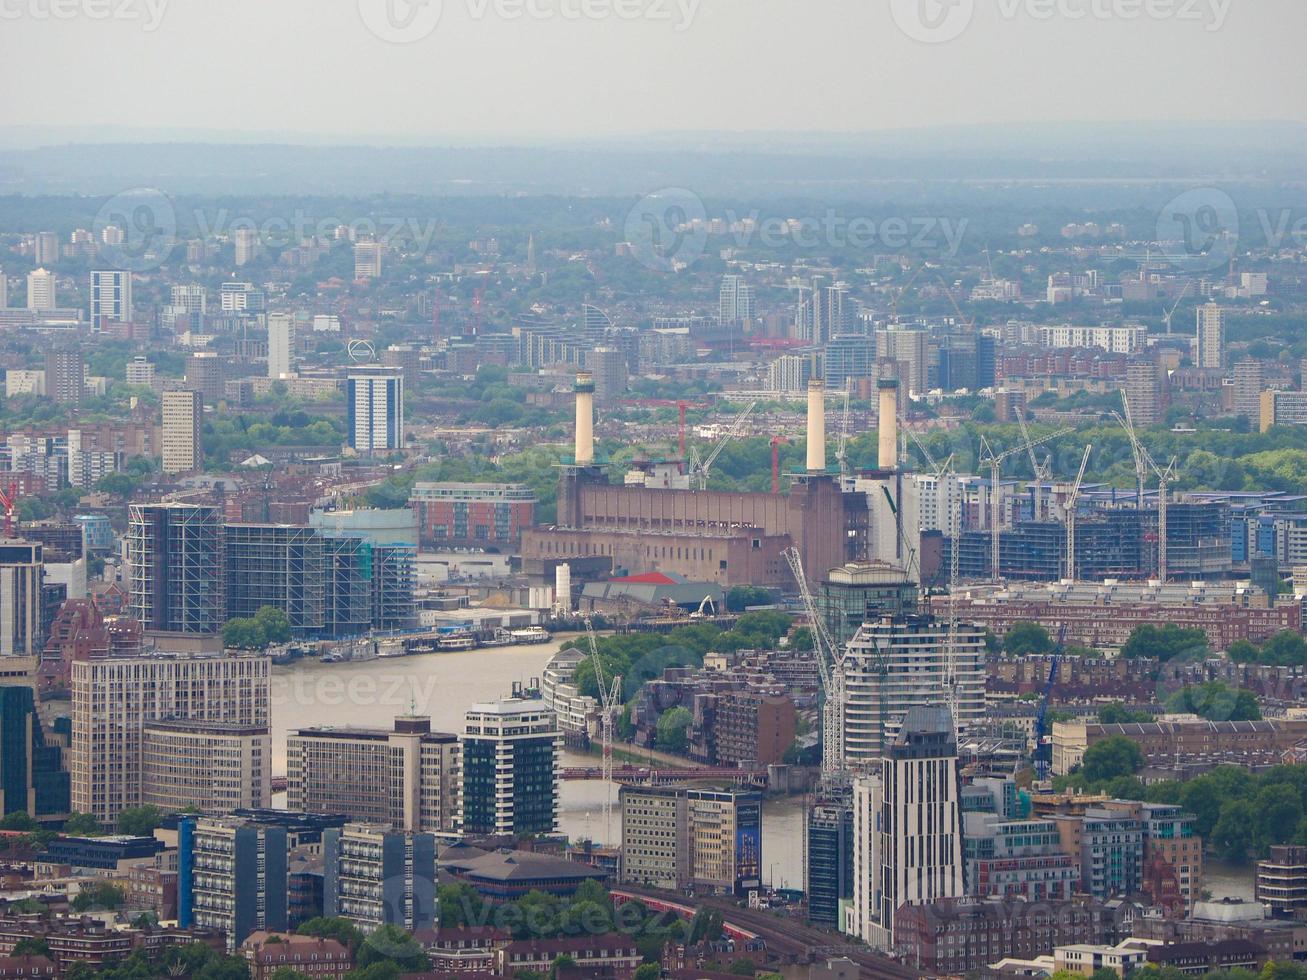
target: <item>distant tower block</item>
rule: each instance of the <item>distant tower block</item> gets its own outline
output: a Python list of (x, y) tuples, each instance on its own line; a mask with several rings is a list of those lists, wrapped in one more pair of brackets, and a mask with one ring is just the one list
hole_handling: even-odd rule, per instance
[(826, 469), (826, 431), (825, 408), (825, 383), (820, 380), (814, 380), (809, 382), (808, 393), (807, 422), (807, 469), (809, 473), (824, 473)]
[(896, 467), (898, 448), (898, 394), (899, 382), (895, 379), (882, 379), (879, 383), (878, 459), (878, 468), (882, 470), (891, 470)]
[(594, 447), (593, 422), (595, 385), (593, 375), (587, 372), (577, 374), (575, 387), (576, 405), (575, 450), (575, 466), (591, 466), (594, 462)]

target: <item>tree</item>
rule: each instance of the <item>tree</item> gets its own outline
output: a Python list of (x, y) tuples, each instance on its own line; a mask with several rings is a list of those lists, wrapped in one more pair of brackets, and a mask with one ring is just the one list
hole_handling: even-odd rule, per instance
[(115, 910), (121, 907), (126, 899), (126, 894), (121, 887), (110, 882), (99, 881), (83, 887), (70, 903), (70, 909), (79, 913), (94, 909)]
[(394, 924), (386, 923), (365, 938), (356, 953), (356, 967), (367, 967), (376, 963), (387, 962), (394, 964), (403, 973), (423, 972), (429, 968), (430, 962), (426, 952), (413, 936)]
[(1261, 714), (1256, 697), (1251, 691), (1236, 689), (1220, 681), (1210, 681), (1198, 686), (1186, 687), (1172, 695), (1166, 702), (1168, 709), (1175, 712), (1187, 712), (1196, 714), (1209, 721), (1238, 721), (1261, 720)]
[(1112, 736), (1089, 747), (1084, 754), (1081, 767), (1081, 771), (1086, 782), (1092, 785), (1109, 781), (1122, 776), (1132, 776), (1142, 768), (1144, 763), (1143, 753), (1138, 744), (1122, 736)]
[(1101, 724), (1119, 724), (1148, 722), (1153, 720), (1153, 715), (1146, 711), (1134, 711), (1127, 708), (1123, 703), (1109, 703), (1098, 710), (1098, 719)]
[(1233, 799), (1226, 802), (1221, 809), (1221, 815), (1212, 832), (1212, 844), (1225, 859), (1232, 862), (1243, 862), (1256, 845), (1255, 834), (1257, 822), (1257, 816), (1253, 802), (1246, 799)]
[(738, 976), (753, 977), (756, 972), (756, 965), (753, 961), (746, 958), (737, 958), (730, 965), (729, 972), (734, 975)]
[(156, 828), (160, 826), (165, 815), (163, 811), (157, 807), (149, 805), (127, 808), (120, 812), (118, 823), (118, 829), (120, 833), (132, 836), (150, 836)]
[(632, 980), (660, 980), (662, 972), (662, 967), (658, 964), (647, 963), (639, 965), (636, 970), (633, 976)]
[(464, 928), (482, 925), (484, 903), (480, 895), (466, 883), (440, 885), (438, 892), (438, 905), (441, 928)]
[(726, 598), (727, 609), (732, 612), (743, 612), (750, 606), (770, 605), (773, 601), (772, 595), (767, 589), (754, 586), (734, 586), (728, 592)]
[(1004, 648), (1008, 654), (1015, 656), (1050, 653), (1054, 648), (1054, 643), (1047, 629), (1033, 622), (1018, 622), (1009, 630), (1004, 639)]
[(692, 721), (692, 716), (689, 710), (678, 705), (665, 711), (659, 716), (656, 726), (656, 742), (660, 749), (675, 754), (683, 754), (688, 747), (688, 729)]
[(223, 640), (225, 648), (254, 650), (266, 648), (268, 644), (268, 639), (265, 632), (255, 619), (237, 617), (228, 620), (223, 627)]
[(30, 815), (24, 811), (15, 811), (4, 816), (0, 823), (0, 830), (11, 831), (32, 832), (40, 829), (39, 823)]
[(71, 836), (96, 836), (104, 834), (104, 830), (95, 817), (89, 814), (77, 812), (72, 812), (64, 824), (64, 833)]
[(96, 489), (122, 500), (128, 500), (133, 496), (139, 485), (136, 479), (128, 473), (122, 472), (108, 473), (96, 483)]
[(270, 974), (270, 980), (310, 980), (309, 976), (286, 966), (279, 966)]
[(282, 609), (272, 606), (262, 606), (254, 616), (254, 621), (263, 631), (268, 642), (276, 644), (289, 642), (292, 637), (291, 625), (288, 616)]
[(1120, 654), (1127, 659), (1141, 659), (1150, 658), (1165, 662), (1180, 657), (1188, 659), (1206, 656), (1209, 647), (1206, 634), (1200, 629), (1182, 629), (1171, 622), (1161, 626), (1147, 624), (1137, 627), (1131, 634)]
[(363, 933), (352, 923), (345, 919), (332, 917), (316, 917), (303, 922), (295, 932), (300, 935), (334, 939), (352, 950), (357, 950), (364, 939)]
[(21, 939), (16, 942), (10, 954), (12, 956), (43, 956), (48, 958), (52, 957), (51, 951), (45, 939), (40, 937), (29, 936)]

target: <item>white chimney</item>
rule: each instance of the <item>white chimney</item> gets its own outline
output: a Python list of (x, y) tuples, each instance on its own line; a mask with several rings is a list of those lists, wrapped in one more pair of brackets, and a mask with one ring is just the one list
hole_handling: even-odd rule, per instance
[(807, 469), (809, 473), (824, 473), (826, 469), (826, 431), (825, 408), (825, 383), (820, 380), (811, 380), (808, 389), (807, 426)]
[(879, 383), (878, 456), (878, 468), (882, 470), (894, 470), (897, 465), (898, 443), (898, 398), (899, 382), (895, 379), (881, 379)]
[(575, 435), (575, 466), (589, 466), (594, 464), (594, 448), (593, 423), (595, 386), (592, 373), (582, 372), (577, 375), (575, 387), (576, 414)]

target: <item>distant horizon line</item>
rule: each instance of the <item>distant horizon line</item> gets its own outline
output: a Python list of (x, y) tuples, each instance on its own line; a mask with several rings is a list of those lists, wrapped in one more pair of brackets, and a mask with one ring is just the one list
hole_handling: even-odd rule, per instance
[(1053, 120), (1018, 122), (945, 123), (861, 129), (670, 129), (589, 134), (580, 132), (563, 135), (539, 132), (355, 133), (135, 125), (106, 126), (91, 124), (0, 124), (0, 150), (40, 149), (56, 145), (99, 146), (138, 142), (184, 145), (317, 146), (428, 149), (465, 148), (508, 149), (519, 147), (658, 144), (710, 139), (732, 145), (754, 141), (816, 141), (839, 143), (886, 136), (898, 138), (984, 135), (990, 143), (997, 136), (1027, 136), (1038, 132), (1089, 133), (1116, 132), (1123, 136), (1159, 137), (1159, 130), (1197, 134), (1222, 130), (1295, 130), (1307, 137), (1307, 121), (1284, 119), (1179, 120), (1165, 118), (1148, 120)]

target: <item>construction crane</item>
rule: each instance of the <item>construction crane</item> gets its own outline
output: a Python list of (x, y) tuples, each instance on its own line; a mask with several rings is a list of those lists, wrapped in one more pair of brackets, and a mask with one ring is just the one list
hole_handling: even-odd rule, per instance
[(1026, 419), (1024, 410), (1019, 410), (1017, 414), (1022, 437), (1026, 444), (1034, 480), (1033, 519), (1037, 522), (1043, 521), (1045, 512), (1044, 499), (1044, 486), (1051, 478), (1051, 457), (1046, 457), (1045, 465), (1041, 466), (1037, 460)]
[(698, 480), (701, 490), (707, 490), (710, 471), (713, 464), (727, 445), (739, 436), (745, 424), (756, 409), (758, 402), (753, 401), (735, 418), (731, 426), (715, 446), (707, 458), (700, 461), (695, 451), (691, 450), (691, 476)]
[(1092, 450), (1092, 444), (1086, 446), (1078, 474), (1067, 502), (1066, 517), (1066, 577), (1073, 582), (1077, 577), (1076, 533), (1078, 502)]
[(1178, 458), (1173, 457), (1166, 470), (1162, 470), (1152, 459), (1145, 449), (1145, 454), (1149, 463), (1157, 475), (1159, 483), (1158, 522), (1158, 578), (1164, 585), (1169, 578), (1168, 553), (1168, 518), (1169, 486), (1177, 474)]
[(0, 506), (3, 510), (4, 518), (4, 533), (6, 538), (14, 538), (14, 531), (16, 507), (19, 497), (19, 489), (16, 481), (11, 481), (0, 493)]
[(850, 403), (852, 383), (851, 378), (846, 381), (844, 393), (839, 436), (836, 455), (839, 465), (842, 482), (849, 478), (849, 468), (847, 451), (850, 423)]
[(828, 782), (838, 781), (845, 771), (844, 746), (844, 676), (840, 653), (827, 628), (824, 617), (819, 613), (805, 574), (800, 553), (792, 546), (784, 554), (796, 582), (810, 627), (819, 677), (824, 697), (822, 713), (822, 778)]
[(1122, 396), (1123, 413), (1112, 412), (1113, 417), (1123, 428), (1130, 442), (1135, 467), (1137, 488), (1136, 505), (1137, 509), (1142, 510), (1148, 467), (1145, 451), (1138, 437), (1127, 395), (1123, 390)]
[(1051, 742), (1049, 738), (1047, 717), (1050, 699), (1058, 678), (1061, 660), (1065, 652), (1066, 644), (1067, 627), (1064, 622), (1060, 627), (1046, 686), (1040, 704), (1035, 729), (1034, 763), (1036, 778), (1041, 780), (1047, 778), (1051, 765)]
[(1050, 442), (1076, 431), (1073, 427), (1066, 427), (1051, 434), (997, 454), (982, 435), (981, 440), (982, 453), (987, 454), (981, 459), (982, 465), (988, 465), (991, 470), (990, 500), (991, 506), (991, 580), (996, 583), (1001, 580), (1000, 548), (1001, 544), (1001, 500), (1000, 485), (1002, 464), (1008, 459)]
[(1188, 280), (1184, 286), (1175, 303), (1164, 315), (1164, 319), (1166, 330), (1166, 335), (1170, 336), (1172, 333), (1172, 321), (1175, 313), (1194, 282)]
[(601, 775), (605, 785), (602, 809), (602, 817), (605, 829), (605, 843), (611, 845), (613, 839), (611, 831), (612, 812), (611, 793), (614, 772), (613, 759), (613, 748), (616, 710), (621, 701), (622, 677), (613, 677), (610, 683), (605, 678), (595, 633), (590, 617), (586, 615), (584, 623), (600, 700)]
[(895, 292), (891, 302), (891, 308), (890, 325), (896, 325), (899, 321), (899, 314), (898, 310), (901, 299), (912, 286), (927, 267), (929, 263), (923, 263), (902, 287)]

